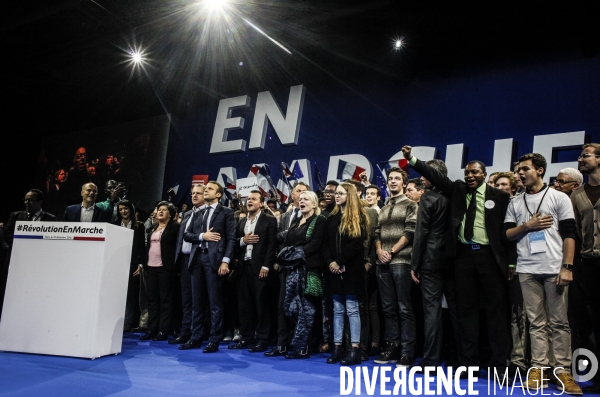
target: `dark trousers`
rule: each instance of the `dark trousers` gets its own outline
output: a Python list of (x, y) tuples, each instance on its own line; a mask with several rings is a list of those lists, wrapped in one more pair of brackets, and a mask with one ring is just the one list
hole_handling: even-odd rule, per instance
[(171, 333), (172, 291), (173, 287), (173, 272), (166, 270), (162, 267), (152, 267), (148, 266), (146, 269), (146, 285), (148, 305), (148, 323), (147, 327), (150, 332), (158, 332)]
[(140, 311), (139, 306), (139, 288), (140, 284), (139, 277), (133, 277), (131, 269), (128, 280), (128, 287), (126, 301), (126, 308), (125, 313), (124, 324), (125, 328), (137, 327), (139, 322)]
[(405, 356), (414, 357), (416, 341), (416, 324), (413, 310), (411, 293), (412, 281), (409, 264), (392, 264), (388, 265), (377, 265), (376, 270), (381, 301), (384, 315), (385, 327), (385, 341), (395, 346), (401, 345), (401, 355)]
[(505, 367), (510, 353), (510, 335), (507, 316), (508, 312), (507, 287), (507, 281), (501, 271), (489, 246), (483, 246), (478, 250), (473, 250), (468, 246), (459, 244), (456, 260), (455, 274), (457, 305), (460, 327), (461, 350), (460, 364), (466, 366), (480, 366), (479, 357), (479, 314), (480, 302), (483, 301), (487, 322), (487, 326), (491, 350), (490, 366), (501, 368)]
[[(591, 320), (593, 324), (594, 333), (596, 345), (596, 351), (593, 352), (598, 356), (600, 348), (600, 294), (597, 293), (596, 288), (598, 288), (598, 282), (600, 279), (600, 259), (592, 259), (582, 258), (581, 263), (581, 273), (583, 281), (583, 295), (585, 300), (589, 306), (589, 310), (591, 313)], [(600, 374), (597, 373), (593, 381), (598, 381), (600, 377)]]
[(191, 273), (188, 268), (189, 264), (189, 254), (179, 254), (176, 265), (179, 269), (180, 275), (181, 301), (182, 311), (182, 316), (180, 334), (185, 336), (192, 334), (191, 328), (193, 308), (193, 295), (192, 288)]
[(294, 329), (294, 324), (290, 317), (285, 316), (284, 302), (286, 293), (286, 281), (288, 270), (284, 268), (281, 268), (279, 274), (280, 286), (278, 304), (278, 317), (277, 315), (278, 323), (278, 338), (277, 345), (282, 347), (290, 345)]
[(223, 335), (223, 323), (224, 311), (222, 287), (223, 280), (212, 266), (207, 252), (197, 252), (191, 263), (190, 268), (193, 298), (192, 325), (192, 340), (197, 340), (202, 339), (206, 321), (206, 300), (201, 298), (207, 295), (210, 311), (211, 326), (210, 331), (209, 342), (219, 343)]
[(270, 328), (269, 313), (268, 284), (267, 278), (261, 279), (252, 271), (252, 261), (243, 261), (242, 268), (237, 280), (238, 290), (238, 304), (240, 320), (240, 332), (243, 340), (248, 341), (253, 340), (256, 331), (257, 341), (267, 343), (268, 341)]

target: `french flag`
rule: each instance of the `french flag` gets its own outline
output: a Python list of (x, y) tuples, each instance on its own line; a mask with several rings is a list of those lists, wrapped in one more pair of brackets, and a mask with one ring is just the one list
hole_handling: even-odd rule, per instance
[(251, 173), (255, 175), (257, 179), (257, 183), (259, 188), (263, 193), (263, 195), (268, 196), (270, 191), (273, 187), (273, 184), (270, 175), (269, 169), (267, 164), (256, 164), (251, 167)]
[(237, 189), (235, 184), (227, 175), (223, 174), (221, 174), (223, 180), (225, 184), (225, 194), (229, 200), (233, 199), (233, 195), (235, 194)]
[(290, 189), (288, 183), (284, 182), (281, 178), (277, 183), (276, 190), (280, 197), (280, 199), (282, 203), (286, 203), (290, 195)]
[(356, 165), (346, 161), (340, 160), (338, 168), (338, 173), (337, 178), (343, 180), (352, 179), (360, 181), (360, 177), (359, 175), (363, 172), (367, 170)]
[(390, 160), (386, 166), (386, 170), (392, 167), (398, 167), (407, 172), (408, 172), (409, 168), (409, 161), (404, 158), (399, 159)]

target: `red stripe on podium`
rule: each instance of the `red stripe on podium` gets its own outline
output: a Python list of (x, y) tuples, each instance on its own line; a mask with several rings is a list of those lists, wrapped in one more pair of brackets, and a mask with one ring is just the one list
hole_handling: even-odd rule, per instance
[(103, 237), (73, 237), (73, 240), (77, 240), (92, 241), (105, 241), (105, 238)]

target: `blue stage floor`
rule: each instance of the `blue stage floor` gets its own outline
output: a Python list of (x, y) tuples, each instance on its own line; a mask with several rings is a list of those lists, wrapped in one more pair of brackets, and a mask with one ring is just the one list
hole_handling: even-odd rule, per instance
[[(169, 345), (165, 342), (140, 342), (135, 334), (125, 334), (121, 354), (92, 360), (16, 353), (0, 352), (0, 396), (84, 396), (89, 397), (112, 396), (224, 396), (340, 396), (340, 365), (326, 365), (327, 354), (317, 354), (306, 360), (287, 360), (283, 358), (265, 358), (262, 353), (250, 353), (246, 351), (228, 350), (226, 344), (222, 344), (219, 353), (203, 354), (201, 349), (182, 351), (178, 350), (176, 345)], [(486, 376), (473, 386), (482, 395), (488, 395), (488, 383)], [(392, 391), (394, 384), (392, 373), (395, 367), (390, 365), (390, 382), (386, 390)], [(560, 393), (554, 385), (543, 392), (551, 395)], [(374, 390), (374, 395), (382, 395), (379, 382)], [(524, 395), (520, 388), (514, 388), (512, 395)], [(363, 381), (360, 395), (368, 395)], [(375, 366), (371, 360), (363, 365), (371, 369)], [(510, 395), (510, 389), (505, 389), (497, 395)], [(467, 380), (460, 380), (461, 387), (467, 389)], [(354, 389), (350, 395), (356, 395)]]

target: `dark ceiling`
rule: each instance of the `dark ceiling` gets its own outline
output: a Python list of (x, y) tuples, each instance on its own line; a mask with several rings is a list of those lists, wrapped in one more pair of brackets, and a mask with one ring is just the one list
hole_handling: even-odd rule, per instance
[[(208, 19), (191, 0), (66, 0), (51, 2), (12, 2), (3, 8), (0, 39), (3, 56), (4, 119), (9, 120), (5, 144), (12, 148), (11, 153), (29, 163), (37, 154), (40, 140), (47, 136), (142, 118), (167, 111), (178, 115), (194, 97), (205, 94), (215, 97), (238, 91), (240, 85), (252, 84), (256, 87), (309, 78), (334, 79), (347, 84), (358, 83), (366, 73), (410, 81), (451, 76), (457, 65), (473, 64), (481, 68), (495, 67), (499, 64), (526, 62), (568, 54), (580, 57), (596, 57), (600, 47), (600, 1), (549, 2), (545, 1), (451, 2), (380, 0), (366, 1), (340, 0), (231, 0), (233, 9), (228, 20)], [(132, 69), (127, 63), (126, 51), (133, 44), (148, 50), (149, 61), (144, 72)], [(9, 173), (19, 197), (33, 178), (33, 166), (26, 165), (17, 173)], [(291, 56), (248, 25), (248, 21), (259, 27), (291, 51)], [(392, 40), (402, 36), (407, 44), (401, 51), (392, 51)], [(4, 171), (14, 167), (13, 158), (6, 156), (2, 161)]]

